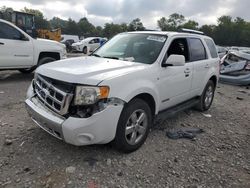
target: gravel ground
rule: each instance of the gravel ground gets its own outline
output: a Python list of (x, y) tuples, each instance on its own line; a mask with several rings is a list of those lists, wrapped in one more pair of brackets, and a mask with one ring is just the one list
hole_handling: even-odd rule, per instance
[[(33, 75), (23, 75), (16, 71), (1, 71), (0, 77), (0, 187), (10, 188), (15, 187), (87, 187), (91, 188), (108, 187), (197, 187), (233, 187), (250, 187), (250, 92), (249, 88), (219, 84), (213, 105), (207, 113), (213, 117), (205, 116), (199, 112), (192, 110), (181, 112), (163, 122), (159, 122), (153, 127), (145, 144), (137, 151), (130, 154), (123, 154), (116, 151), (109, 145), (99, 145), (80, 147), (70, 145), (56, 139), (44, 132), (33, 123), (27, 114), (24, 105), (25, 93)], [(202, 128), (205, 132), (199, 135), (193, 140), (184, 139), (172, 140), (166, 137), (166, 131), (182, 129), (187, 127)]]

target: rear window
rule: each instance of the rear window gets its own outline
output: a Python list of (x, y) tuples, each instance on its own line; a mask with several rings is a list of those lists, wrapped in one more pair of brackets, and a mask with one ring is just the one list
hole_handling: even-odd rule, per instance
[(190, 61), (197, 61), (206, 59), (206, 53), (205, 48), (201, 40), (197, 38), (189, 38), (189, 44), (190, 52), (191, 58), (190, 56)]
[(218, 56), (218, 54), (215, 46), (213, 41), (210, 39), (205, 39), (205, 41), (209, 49), (210, 53), (212, 57), (213, 58), (217, 58)]

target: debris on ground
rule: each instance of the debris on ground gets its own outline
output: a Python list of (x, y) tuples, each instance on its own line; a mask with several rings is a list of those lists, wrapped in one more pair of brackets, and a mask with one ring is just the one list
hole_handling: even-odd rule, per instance
[(236, 97), (237, 100), (244, 100), (244, 98), (240, 97)]
[(5, 141), (5, 145), (10, 145), (14, 142), (10, 139), (6, 139)]
[(186, 129), (182, 129), (175, 131), (168, 131), (166, 132), (166, 136), (171, 139), (179, 139), (183, 138), (190, 139), (194, 139), (197, 135), (198, 134), (203, 133), (204, 131), (203, 129), (197, 128), (184, 128)]
[(202, 113), (202, 115), (208, 118), (211, 118), (212, 116), (213, 115), (209, 114)]
[(67, 167), (65, 171), (67, 172), (65, 173), (71, 174), (75, 173), (76, 169), (76, 167), (70, 166), (68, 167)]

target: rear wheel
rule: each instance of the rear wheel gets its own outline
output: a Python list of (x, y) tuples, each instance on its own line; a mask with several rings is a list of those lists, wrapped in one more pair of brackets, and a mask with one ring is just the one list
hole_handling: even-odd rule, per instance
[(214, 82), (211, 80), (209, 80), (205, 88), (201, 97), (200, 98), (199, 104), (195, 107), (200, 111), (205, 111), (209, 109), (213, 101), (214, 96), (215, 88)]
[(138, 149), (145, 141), (148, 135), (150, 126), (152, 121), (152, 115), (151, 110), (149, 106), (144, 100), (138, 99), (134, 99), (128, 103), (124, 108), (120, 116), (120, 118), (117, 127), (116, 136), (113, 142), (114, 146), (119, 150), (128, 153), (128, 152), (132, 152)]

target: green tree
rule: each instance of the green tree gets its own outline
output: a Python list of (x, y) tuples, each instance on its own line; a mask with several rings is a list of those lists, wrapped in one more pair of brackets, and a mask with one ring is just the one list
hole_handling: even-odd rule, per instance
[(85, 17), (83, 18), (81, 18), (77, 24), (79, 32), (79, 35), (82, 36), (87, 37), (92, 35), (95, 31), (95, 26), (89, 22), (87, 18)]
[(163, 17), (157, 21), (157, 24), (159, 28), (163, 31), (167, 31), (168, 29), (168, 20), (164, 17)]
[(181, 24), (182, 25), (185, 21), (185, 17), (183, 15), (176, 13), (172, 14), (171, 14), (168, 19), (168, 24), (170, 28), (170, 29), (177, 30)]
[(65, 30), (63, 34), (64, 34), (79, 35), (80, 31), (79, 33), (79, 28), (76, 22), (70, 18), (69, 18), (66, 24)]
[(11, 22), (13, 9), (5, 6), (4, 6), (0, 8), (0, 18)]
[(192, 20), (188, 20), (188, 21), (180, 26), (183, 28), (196, 30), (200, 29), (197, 27), (199, 26), (198, 22)]
[(144, 28), (143, 24), (139, 18), (135, 18), (137, 19), (132, 20), (128, 26), (128, 31), (144, 31), (145, 30), (145, 26)]
[(67, 24), (67, 20), (64, 20), (58, 17), (54, 17), (50, 20), (49, 21), (50, 25), (52, 29), (62, 28), (61, 29), (63, 34), (64, 33), (65, 33), (66, 26)]
[(122, 32), (122, 29), (120, 25), (118, 24), (110, 23), (106, 23), (103, 30), (103, 36), (108, 37), (106, 38), (110, 38), (119, 33)]
[(163, 17), (157, 21), (158, 27), (163, 31), (174, 31), (178, 30), (185, 21), (185, 17), (183, 15), (176, 13), (172, 14), (168, 17), (168, 19), (164, 17)]

